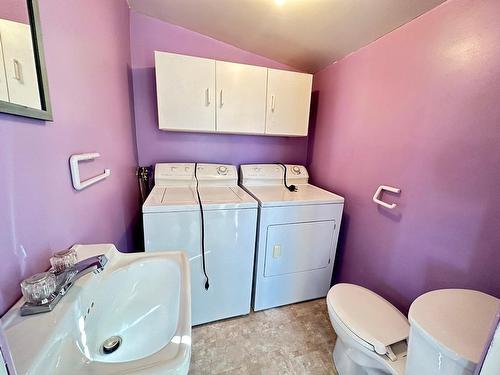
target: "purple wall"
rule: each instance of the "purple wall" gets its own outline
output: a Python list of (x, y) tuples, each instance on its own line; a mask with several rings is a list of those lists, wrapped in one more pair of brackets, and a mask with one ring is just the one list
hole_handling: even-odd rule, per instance
[[(135, 148), (130, 109), (129, 77), (127, 65), (130, 61), (129, 38), (129, 11), (125, 1), (78, 0), (67, 2), (56, 0), (39, 1), (48, 75), (55, 122), (50, 123), (0, 114), (0, 315), (20, 296), (18, 284), (22, 278), (47, 268), (49, 255), (54, 251), (64, 249), (76, 242), (83, 243), (114, 242), (121, 250), (133, 250), (131, 227), (139, 207), (135, 176)], [(73, 190), (67, 161), (71, 153), (98, 151), (102, 157), (83, 166), (85, 177), (102, 172), (102, 168), (109, 167), (112, 174), (108, 179), (80, 192)]]
[(264, 162), (281, 161), (293, 163), (305, 163), (307, 155), (307, 137), (296, 138), (184, 133), (162, 131), (158, 129), (154, 63), (154, 51), (157, 50), (262, 66), (285, 69), (292, 69), (284, 65), (205, 36), (165, 22), (131, 11), (131, 44), (137, 144), (140, 165), (149, 165), (161, 161), (179, 162), (186, 161), (217, 162), (236, 164), (252, 162)]
[[(383, 295), (405, 311), (413, 299), (431, 289), (452, 287), (477, 289), (500, 297), (500, 25), (498, 21), (500, 2), (496, 0), (456, 0), (448, 2), (318, 73), (314, 80), (318, 108), (310, 158), (313, 182), (346, 196), (346, 205), (337, 268), (336, 280), (361, 284)], [(398, 207), (391, 211), (379, 207), (370, 200), (374, 192), (381, 183), (402, 188), (401, 196), (387, 194), (385, 200), (397, 202)]]

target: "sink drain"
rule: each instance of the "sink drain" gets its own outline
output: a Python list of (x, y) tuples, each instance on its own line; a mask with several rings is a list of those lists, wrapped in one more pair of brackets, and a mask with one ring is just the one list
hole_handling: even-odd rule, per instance
[(120, 346), (122, 342), (122, 338), (119, 336), (112, 336), (104, 341), (101, 347), (102, 353), (105, 354), (110, 354), (116, 351)]

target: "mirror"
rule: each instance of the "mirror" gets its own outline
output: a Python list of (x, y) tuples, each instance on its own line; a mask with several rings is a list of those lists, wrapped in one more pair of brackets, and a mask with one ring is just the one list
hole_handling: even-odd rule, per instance
[(0, 112), (52, 121), (52, 116), (45, 65), (39, 16), (38, 0), (2, 0), (2, 5), (0, 9)]

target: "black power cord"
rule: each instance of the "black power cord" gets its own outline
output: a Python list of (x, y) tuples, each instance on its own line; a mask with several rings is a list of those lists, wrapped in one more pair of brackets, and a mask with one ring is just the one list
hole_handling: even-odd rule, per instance
[(196, 181), (196, 191), (200, 210), (201, 220), (201, 244), (202, 258), (202, 262), (203, 272), (206, 279), (205, 285), (205, 289), (208, 290), (209, 288), (209, 279), (206, 271), (205, 258), (205, 236), (204, 219), (204, 215), (201, 198), (200, 199), (199, 186), (199, 181), (197, 175), (197, 167), (198, 163), (195, 163), (195, 169), (194, 174)]
[(285, 164), (281, 163), (275, 163), (278, 165), (282, 166), (284, 169), (284, 186), (291, 192), (295, 192), (298, 190), (296, 186), (292, 184), (293, 185), (288, 185), (287, 182), (287, 168)]

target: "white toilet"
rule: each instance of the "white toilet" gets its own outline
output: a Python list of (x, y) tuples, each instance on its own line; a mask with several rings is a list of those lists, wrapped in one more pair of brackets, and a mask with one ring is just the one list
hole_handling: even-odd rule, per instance
[(339, 375), (373, 375), (377, 374), (408, 375), (472, 375), (479, 360), (500, 303), (499, 299), (477, 291), (458, 289), (451, 289), (432, 291), (421, 296), (412, 303), (409, 314), (410, 323), (403, 314), (390, 303), (375, 293), (363, 287), (351, 284), (337, 284), (331, 288), (327, 296), (327, 302), (330, 319), (337, 336), (333, 357)]

